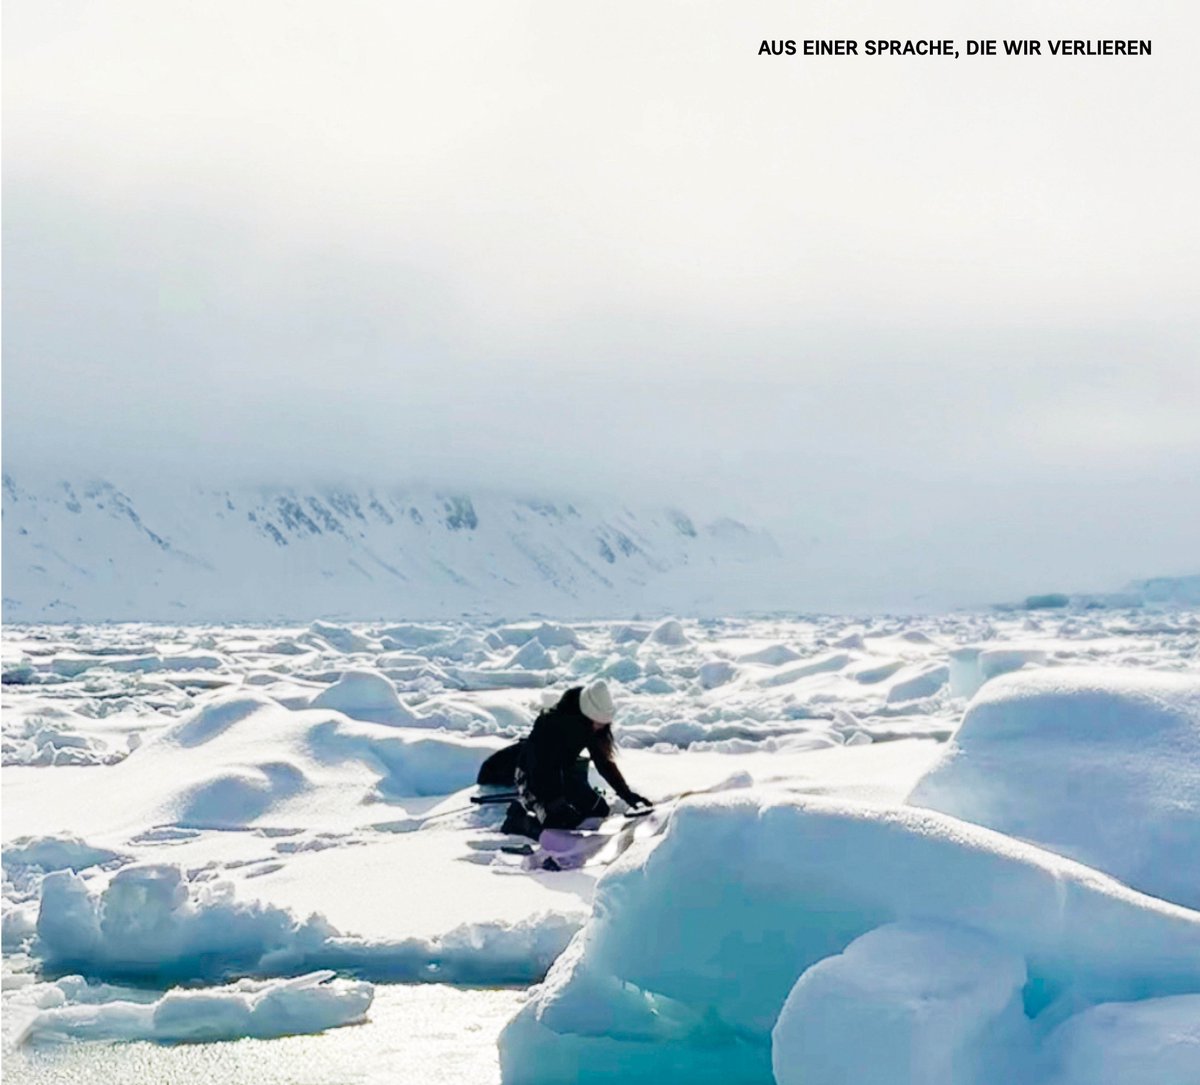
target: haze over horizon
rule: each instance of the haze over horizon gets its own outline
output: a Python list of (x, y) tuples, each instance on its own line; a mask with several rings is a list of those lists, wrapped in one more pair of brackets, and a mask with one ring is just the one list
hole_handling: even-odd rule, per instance
[[(920, 594), (971, 602), (1034, 590), (1106, 590), (1134, 578), (1200, 570), (1200, 321), (1197, 317), (1200, 140), (1190, 116), (1200, 77), (1186, 48), (1200, 18), (1181, 2), (1135, 13), (1115, 4), (985, 4), (968, 17), (948, 2), (909, 12), (878, 2), (851, 11), (769, 4), (751, 14), (715, 4), (589, 8), (469, 3), (445, 11), (407, 4), (63, 2), (4, 5), (4, 464), (8, 471), (227, 482), (431, 479), (461, 486), (609, 495), (737, 516), (770, 529), (824, 593), (883, 606)], [(850, 59), (758, 58), (761, 37), (911, 37), (1147, 37), (1155, 42), (1151, 58)]]

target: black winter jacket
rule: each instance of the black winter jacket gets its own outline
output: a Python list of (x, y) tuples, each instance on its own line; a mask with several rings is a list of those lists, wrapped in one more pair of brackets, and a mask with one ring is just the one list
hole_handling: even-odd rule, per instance
[(521, 751), (521, 768), (528, 782), (529, 790), (541, 800), (548, 803), (564, 795), (564, 777), (586, 747), (598, 772), (624, 801), (630, 802), (633, 794), (610, 754), (611, 742), (605, 742), (602, 734), (582, 712), (580, 706), (581, 686), (567, 690), (556, 705), (540, 713)]

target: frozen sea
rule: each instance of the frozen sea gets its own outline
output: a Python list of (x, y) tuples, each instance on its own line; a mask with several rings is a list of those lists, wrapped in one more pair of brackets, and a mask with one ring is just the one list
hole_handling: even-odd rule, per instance
[[(1089, 915), (1138, 927), (1139, 958), (1106, 961), (1043, 1014), (1036, 1006), (1021, 1042), (1033, 1085), (1076, 1081), (1075, 1035), (1091, 1036), (1088, 1008), (1162, 996), (1137, 1006), (1184, 1034), (1200, 992), (1190, 941), (1200, 887), (1169, 872), (1178, 842), (1200, 840), (1194, 776), (1178, 753), (1200, 732), (1200, 616), (1159, 610), (563, 623), (313, 623), (309, 626), (6, 626), (3, 639), (4, 1081), (498, 1082), (653, 1077), (686, 1068), (689, 1045), (712, 1054), (712, 1022), (738, 1037), (720, 1071), (787, 1080), (795, 1056), (807, 1077), (824, 1081), (800, 1011), (779, 1015), (804, 966), (771, 977), (761, 970), (761, 1002), (726, 1004), (699, 980), (639, 972), (650, 951), (621, 943), (620, 930), (658, 922), (646, 887), (717, 878), (726, 862), (743, 919), (773, 933), (799, 963), (814, 952), (757, 910), (754, 883), (779, 870), (763, 901), (827, 878), (847, 892), (844, 911), (873, 924), (828, 936), (815, 960), (870, 936), (846, 961), (872, 960), (878, 944), (949, 946), (952, 939), (886, 924), (976, 918), (949, 985), (963, 987), (963, 973), (1014, 976), (1027, 1004), (1033, 983), (1068, 989), (1082, 965), (1041, 977), (1045, 960), (1098, 954), (1063, 942), (1025, 944), (1011, 931), (1036, 927), (1009, 903), (966, 899), (947, 915), (941, 890), (936, 905), (834, 872), (827, 852), (805, 856), (766, 826), (794, 816), (796, 840), (865, 823), (860, 867), (906, 853), (894, 840), (877, 857), (876, 824), (901, 820), (923, 842), (906, 869), (918, 870), (931, 840), (949, 841), (926, 882), (977, 880), (988, 863), (1008, 863), (1020, 878), (1078, 879)], [(468, 802), (482, 759), (526, 731), (539, 710), (568, 688), (602, 676), (614, 689), (620, 764), (633, 787), (661, 802), (641, 825), (615, 820), (614, 841), (580, 869), (551, 873), (501, 849), (500, 808)], [(980, 1026), (946, 1041), (949, 1085), (983, 1085), (961, 1052), (986, 1050), (990, 1013), (1008, 1022), (1015, 995), (984, 991), (971, 1006)], [(716, 916), (694, 929), (669, 922), (678, 954), (729, 944)], [(1071, 773), (1104, 742), (1110, 774), (1095, 800)], [(1123, 839), (1095, 832), (1091, 802), (1108, 804), (1125, 827)], [(643, 991), (653, 1024), (634, 1024), (617, 991)], [(1195, 1085), (1194, 1063), (1155, 1069), (1158, 1081)], [(824, 1037), (857, 1027), (858, 1002), (821, 1028)], [(1171, 943), (1182, 965), (1155, 964), (1153, 945)], [(811, 967), (787, 1005), (824, 980)], [(734, 833), (729, 851), (706, 854), (706, 841)], [(759, 866), (740, 873), (732, 857), (760, 854)], [(600, 1030), (588, 1015), (612, 999)], [(729, 972), (727, 990), (756, 980)]]
[(436, 985), (387, 985), (378, 987), (369, 1022), (311, 1035), (188, 1044), (74, 1042), (25, 1046), (6, 1055), (3, 1079), (11, 1085), (126, 1085), (131, 1082), (154, 1082), (163, 1085), (201, 1081), (226, 1082), (260, 1081), (263, 1085), (380, 1085), (401, 1082), (417, 1085), (489, 1084), (500, 1081), (496, 1045), (498, 1032), (525, 999), (522, 991), (462, 989)]

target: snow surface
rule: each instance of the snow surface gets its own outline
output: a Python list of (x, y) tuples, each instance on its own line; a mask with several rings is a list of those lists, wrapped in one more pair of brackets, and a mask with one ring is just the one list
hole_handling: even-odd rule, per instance
[[(890, 998), (891, 1043), (922, 1042), (931, 1066), (971, 1064), (1010, 1023), (1008, 1003), (993, 1012), (1018, 964), (1026, 971), (1011, 1058), (1028, 1058), (1030, 1085), (1077, 1081), (1085, 1072), (1086, 1014), (1127, 1004), (1137, 1044), (1180, 1033), (1179, 1019), (1195, 992), (1195, 913), (1151, 900), (1047, 850), (903, 802), (937, 762), (977, 686), (979, 704), (1008, 685), (1085, 673), (1128, 697), (1138, 681), (1175, 687), (1200, 673), (1200, 623), (1193, 614), (1099, 613), (983, 616), (483, 623), (469, 620), (280, 626), (6, 626), (4, 633), (3, 911), (5, 1036), (10, 1053), (42, 1050), (64, 1038), (173, 1039), (275, 1034), (251, 1008), (262, 994), (313, 972), (311, 1014), (281, 1002), (282, 1031), (311, 1031), (354, 1020), (355, 997), (375, 996), (361, 1031), (370, 1035), (395, 983), (528, 984), (550, 977), (505, 1035), (504, 1070), (516, 1082), (534, 1065), (571, 1076), (584, 1056), (592, 1068), (691, 1079), (771, 1080), (775, 1023), (798, 982), (857, 990), (863, 999), (828, 999), (827, 1037), (861, 1035), (861, 1016)], [(725, 787), (727, 795), (665, 803), (630, 836), (625, 854), (608, 868), (609, 848), (570, 873), (531, 871), (497, 850), (503, 807), (474, 807), (466, 800), (482, 758), (526, 730), (542, 704), (603, 673), (615, 690), (621, 765), (634, 788), (657, 799)], [(1123, 745), (1113, 781), (1160, 756), (1165, 728)], [(862, 975), (901, 944), (913, 964), (872, 994)], [(925, 999), (952, 1025), (934, 1036), (912, 1007)], [(1068, 743), (1045, 755), (1066, 762), (1085, 748)], [(1042, 847), (1078, 854), (1047, 836)], [(468, 1045), (467, 1019), (452, 1026)], [(1171, 1056), (1187, 1069), (1187, 1045)]]

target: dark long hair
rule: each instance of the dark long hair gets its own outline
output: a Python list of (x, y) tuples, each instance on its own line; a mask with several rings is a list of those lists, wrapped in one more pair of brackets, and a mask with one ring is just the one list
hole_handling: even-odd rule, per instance
[(593, 741), (596, 751), (609, 760), (615, 759), (615, 743), (612, 724), (606, 724), (594, 733)]

